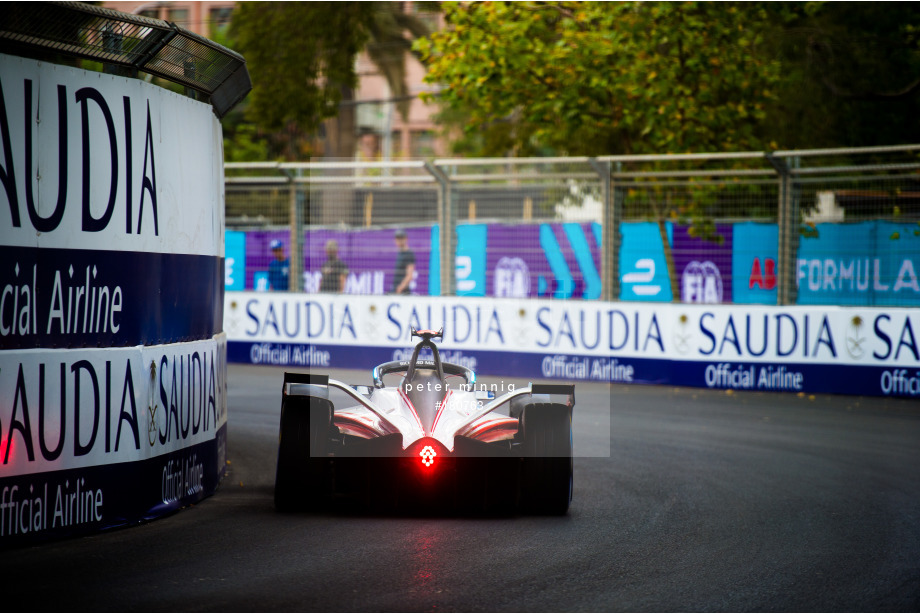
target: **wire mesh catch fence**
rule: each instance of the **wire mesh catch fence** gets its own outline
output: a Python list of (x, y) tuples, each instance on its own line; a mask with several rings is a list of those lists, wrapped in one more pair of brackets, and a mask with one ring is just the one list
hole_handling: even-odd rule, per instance
[(357, 294), (412, 294), (701, 303), (920, 306), (920, 172), (919, 145), (869, 149), (579, 158), (440, 159), (382, 163), (330, 162), (287, 164), (227, 164), (227, 226), (244, 245), (234, 258), (244, 260), (247, 273), (239, 289), (277, 289), (267, 279), (274, 253), (271, 246), (280, 241), (292, 275), (287, 290)]

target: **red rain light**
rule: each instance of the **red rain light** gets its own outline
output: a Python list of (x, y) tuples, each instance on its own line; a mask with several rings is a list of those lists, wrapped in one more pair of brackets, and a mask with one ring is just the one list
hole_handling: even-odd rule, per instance
[(432, 478), (449, 465), (451, 453), (442, 443), (432, 437), (426, 437), (415, 441), (406, 451), (406, 460), (415, 459), (410, 461), (416, 472), (423, 478)]
[(423, 464), (427, 467), (431, 467), (437, 454), (434, 448), (429, 445), (425, 445), (422, 449), (419, 454), (421, 458)]

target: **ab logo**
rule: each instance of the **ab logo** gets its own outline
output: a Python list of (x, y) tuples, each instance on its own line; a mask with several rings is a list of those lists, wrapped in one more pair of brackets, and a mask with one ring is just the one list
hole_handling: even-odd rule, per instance
[(754, 258), (749, 280), (749, 288), (753, 289), (755, 285), (765, 290), (771, 290), (776, 288), (775, 261), (773, 258), (764, 258), (763, 272), (761, 268), (760, 258)]

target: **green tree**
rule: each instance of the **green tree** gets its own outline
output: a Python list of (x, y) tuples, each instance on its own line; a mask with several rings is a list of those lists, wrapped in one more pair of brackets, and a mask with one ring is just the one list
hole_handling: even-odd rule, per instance
[(253, 83), (249, 109), (249, 117), (266, 130), (280, 130), (292, 121), (300, 123), (306, 130), (315, 130), (325, 118), (336, 116), (343, 89), (355, 86), (354, 58), (367, 41), (366, 25), (370, 8), (359, 2), (330, 3), (241, 2), (232, 18), (231, 33), (247, 62)]
[(783, 67), (783, 77), (779, 85), (777, 102), (769, 108), (767, 123), (773, 139), (785, 149), (874, 146), (917, 142), (920, 138), (920, 124), (912, 120), (920, 110), (920, 9), (915, 3), (827, 2), (767, 4), (767, 9), (774, 14), (775, 27), (766, 37)]
[(444, 85), (441, 97), (449, 107), (464, 110), (470, 135), (504, 124), (504, 139), (495, 138), (492, 146), (506, 149), (484, 153), (531, 153), (546, 145), (559, 153), (578, 155), (740, 150), (764, 146), (762, 125), (767, 105), (773, 102), (781, 66), (758, 52), (770, 15), (757, 3), (534, 2), (445, 4), (444, 8), (449, 27), (416, 44), (428, 66), (427, 81)]

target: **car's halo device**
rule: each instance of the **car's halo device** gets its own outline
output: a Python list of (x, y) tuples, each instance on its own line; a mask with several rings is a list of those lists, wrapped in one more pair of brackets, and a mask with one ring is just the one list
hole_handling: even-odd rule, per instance
[[(561, 515), (567, 513), (572, 497), (573, 475), (572, 417), (575, 400), (574, 385), (538, 384), (500, 386), (501, 396), (476, 382), (475, 372), (465, 366), (442, 362), (434, 339), (443, 338), (443, 331), (411, 329), (411, 338), (420, 338), (409, 361), (386, 362), (372, 369), (373, 386), (350, 386), (320, 374), (285, 372), (282, 392), (281, 421), (274, 505), (281, 511), (312, 510), (338, 500), (359, 501), (374, 507), (446, 508), (459, 511), (512, 512)], [(349, 399), (347, 407), (334, 407), (330, 393), (335, 391), (336, 399), (343, 393)], [(383, 380), (388, 374), (400, 379), (397, 386), (387, 386)]]

